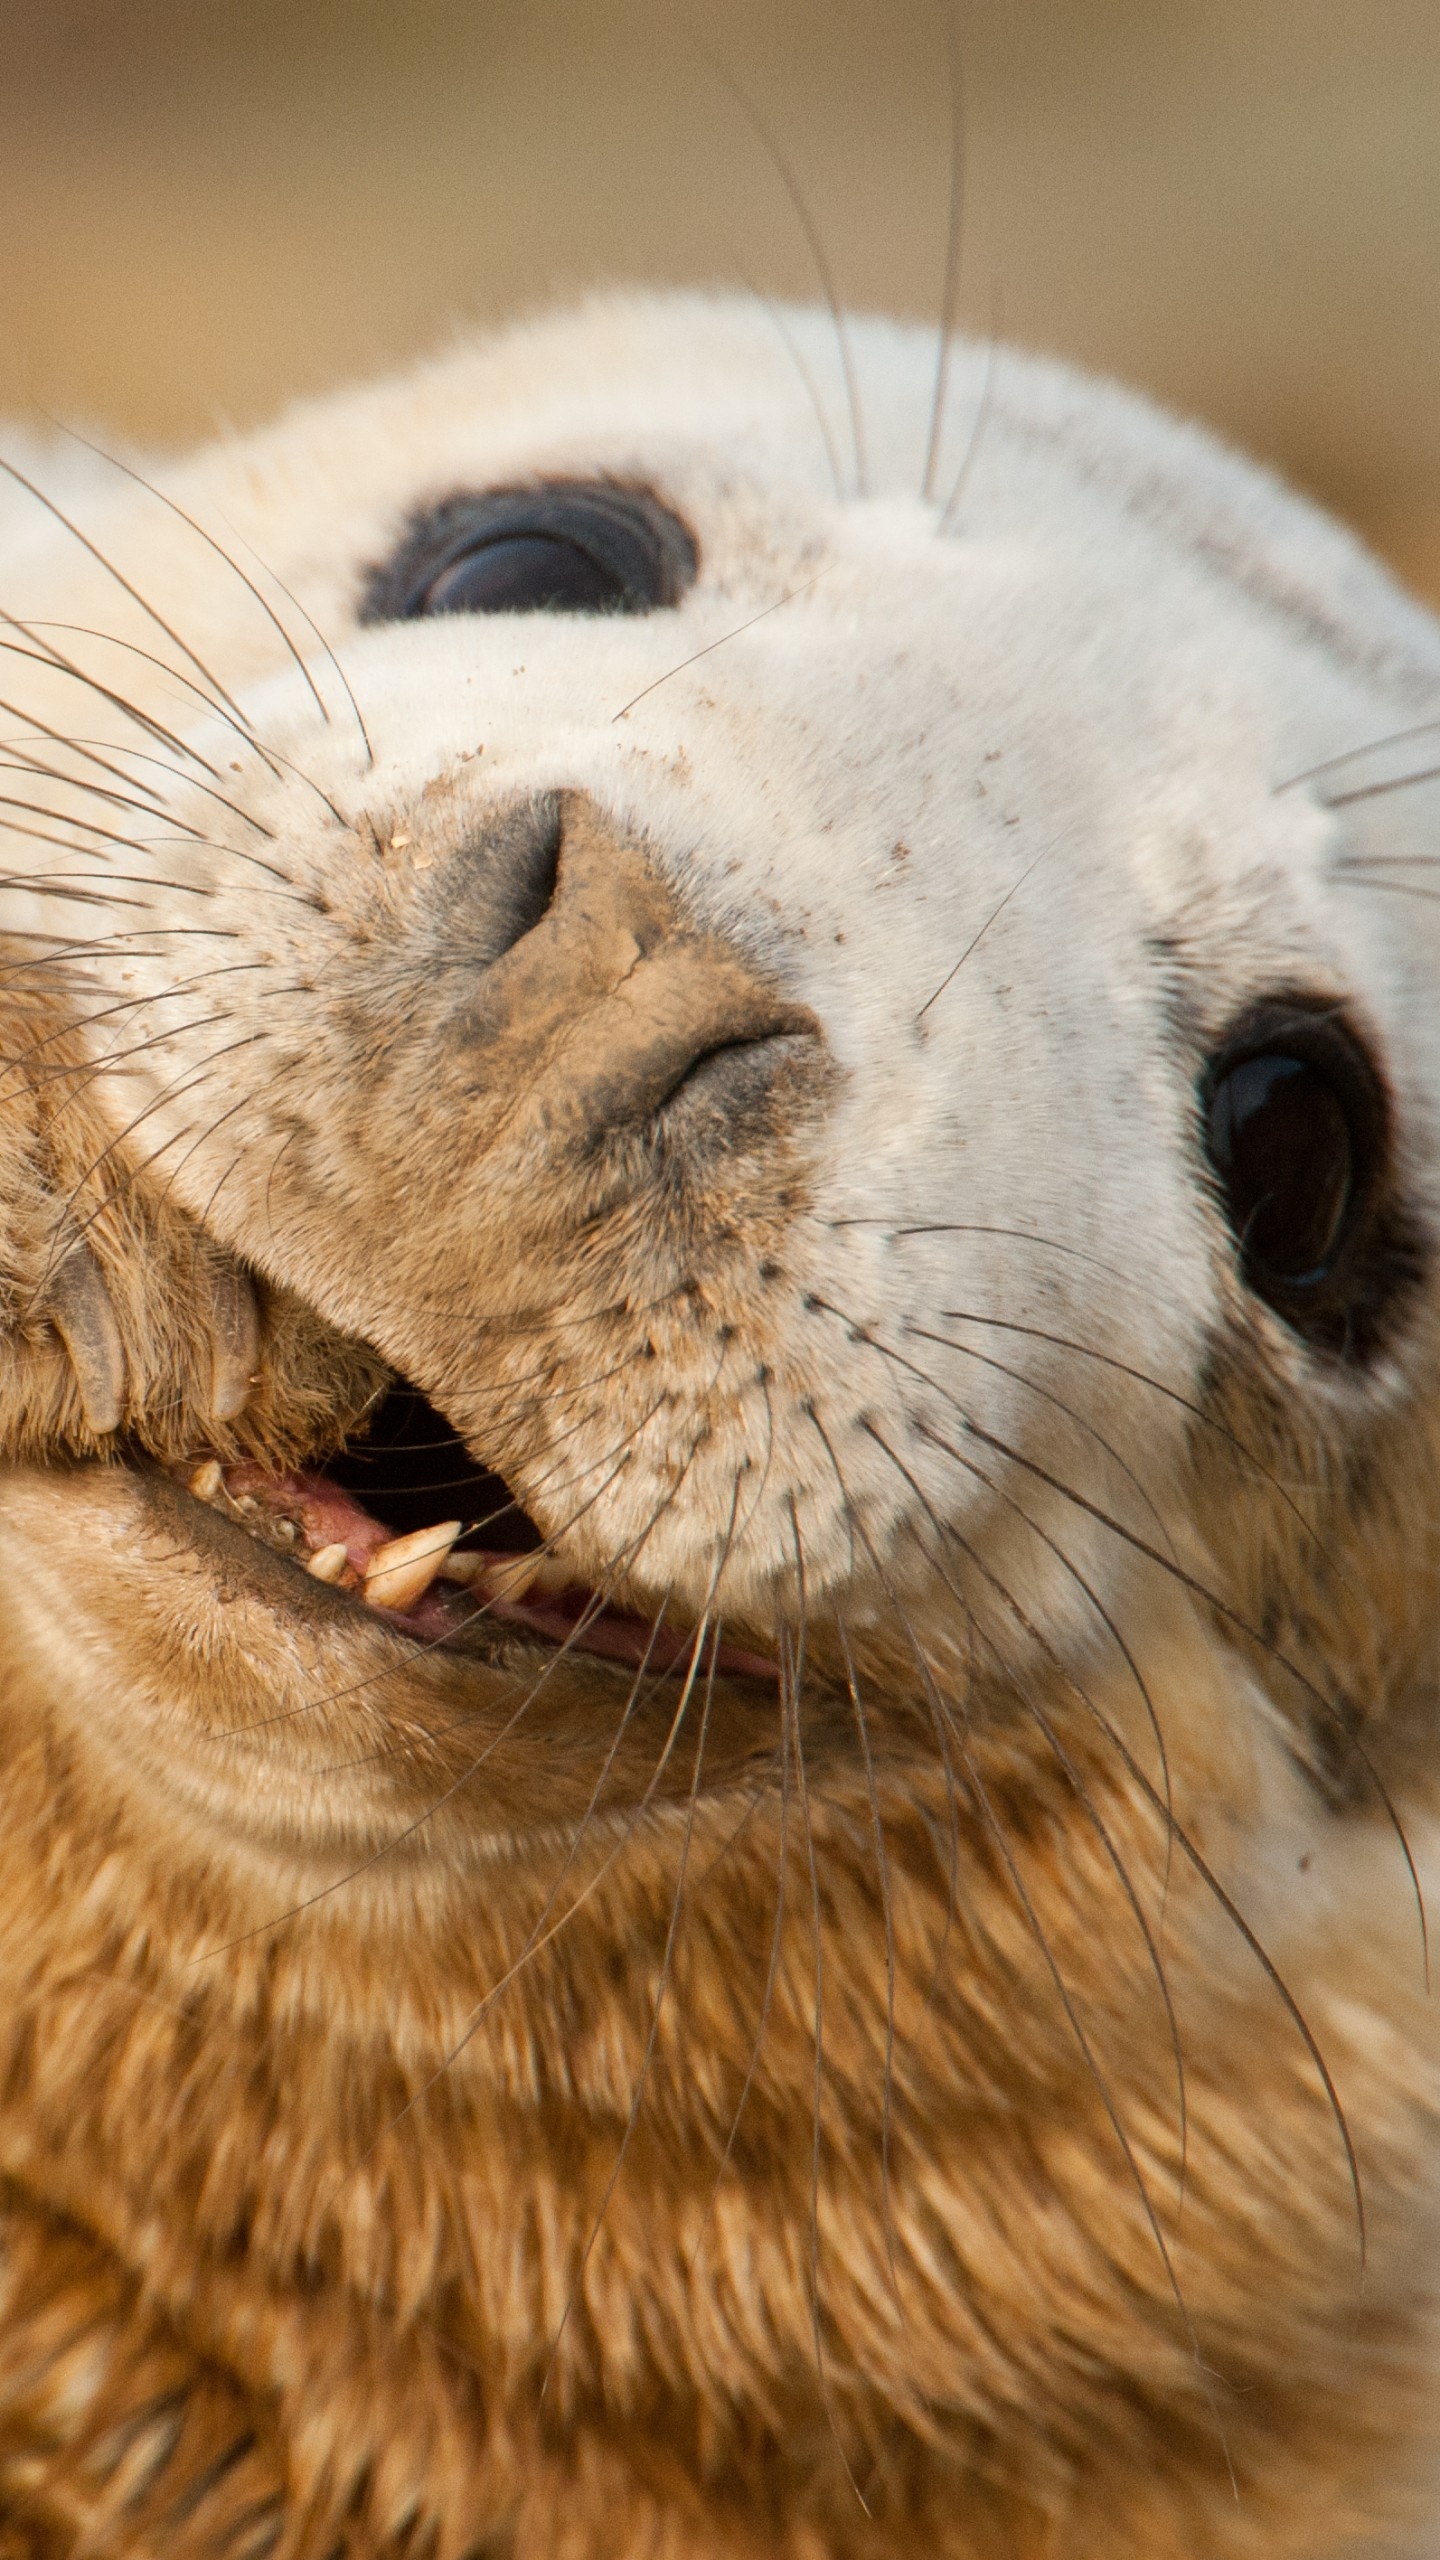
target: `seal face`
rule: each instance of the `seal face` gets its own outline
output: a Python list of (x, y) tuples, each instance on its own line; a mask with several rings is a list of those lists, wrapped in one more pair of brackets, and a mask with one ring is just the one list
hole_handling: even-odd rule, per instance
[(3, 1313), (0, 1690), (0, 2502), (51, 2551), (848, 2556), (1340, 2553), (1355, 2522), (1426, 2549), (1439, 2097), (1417, 1910), (1433, 1860), (1439, 1062), (1426, 783), (1440, 636), (1343, 535), (1246, 466), (1123, 394), (1015, 355), (955, 349), (938, 499), (925, 491), (934, 345), (879, 321), (853, 332), (868, 467), (832, 471), (825, 322), (722, 302), (618, 298), (309, 409), (156, 481), (96, 462), (8, 480), (0, 1230)]

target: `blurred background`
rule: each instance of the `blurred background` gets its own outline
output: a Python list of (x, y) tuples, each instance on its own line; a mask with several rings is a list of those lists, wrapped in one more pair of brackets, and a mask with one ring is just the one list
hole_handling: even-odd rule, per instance
[[(933, 315), (944, 261), (949, 115), (945, 14), (939, 0), (420, 0), (0, 0), (0, 414), (42, 409), (122, 438), (180, 442), (431, 346), (454, 328), (613, 276), (730, 282), (812, 297), (815, 273), (785, 188), (702, 47), (740, 78), (782, 144), (849, 302)], [(961, 313), (984, 335), (998, 307), (1006, 334), (1121, 375), (1223, 428), (1360, 525), (1416, 587), (1440, 599), (1440, 0), (957, 0), (968, 154)]]

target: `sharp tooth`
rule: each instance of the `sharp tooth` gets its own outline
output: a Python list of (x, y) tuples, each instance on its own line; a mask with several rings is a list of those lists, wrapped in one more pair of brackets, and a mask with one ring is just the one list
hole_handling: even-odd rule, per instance
[(435, 1579), (464, 1523), (457, 1520), (438, 1524), (391, 1541), (371, 1556), (364, 1572), (364, 1597), (368, 1604), (398, 1610), (411, 1608)]
[(487, 1560), (480, 1552), (455, 1550), (448, 1554), (438, 1569), (438, 1578), (463, 1587), (471, 1585), (480, 1577)]
[(535, 1585), (543, 1559), (539, 1554), (527, 1553), (500, 1559), (486, 1557), (483, 1572), (476, 1579), (487, 1600), (520, 1601)]
[(97, 1435), (116, 1431), (123, 1418), (126, 1400), (126, 1361), (119, 1327), (99, 1263), (84, 1240), (76, 1240), (54, 1271), (46, 1296), (46, 1310), (69, 1355), (86, 1424)]
[(223, 1486), (223, 1471), (219, 1462), (212, 1458), (198, 1464), (187, 1479), (187, 1489), (196, 1497), (207, 1504), (213, 1503)]
[(541, 1596), (571, 1590), (574, 1582), (572, 1571), (542, 1550), (499, 1556), (489, 1553), (451, 1555), (442, 1569), (445, 1577), (475, 1589), (487, 1601), (517, 1602), (532, 1593)]
[(213, 1289), (214, 1333), (212, 1347), (212, 1409), (219, 1420), (232, 1420), (243, 1410), (254, 1382), (260, 1354), (260, 1318), (254, 1291), (246, 1275), (235, 1264), (226, 1264), (214, 1276)]
[(325, 1546), (315, 1552), (306, 1562), (306, 1571), (314, 1578), (328, 1584), (337, 1583), (347, 1564), (347, 1550), (344, 1542), (336, 1542)]

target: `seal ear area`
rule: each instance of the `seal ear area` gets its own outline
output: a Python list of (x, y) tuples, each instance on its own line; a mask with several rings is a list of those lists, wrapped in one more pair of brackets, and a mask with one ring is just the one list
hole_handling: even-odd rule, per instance
[(358, 612), (361, 623), (383, 623), (454, 614), (515, 614), (541, 611), (589, 615), (646, 613), (677, 605), (699, 573), (695, 538), (677, 515), (649, 490), (606, 481), (553, 480), (532, 487), (456, 493), (413, 510), (391, 555), (365, 572)]
[(1231, 1022), (1203, 1068), (1199, 1096), (1204, 1147), (1214, 1188), (1229, 1227), (1242, 1286), (1313, 1350), (1361, 1368), (1382, 1349), (1428, 1268), (1430, 1256), (1420, 1218), (1404, 1193), (1397, 1158), (1395, 1102), (1376, 1044), (1337, 998), (1286, 989), (1252, 1002)]

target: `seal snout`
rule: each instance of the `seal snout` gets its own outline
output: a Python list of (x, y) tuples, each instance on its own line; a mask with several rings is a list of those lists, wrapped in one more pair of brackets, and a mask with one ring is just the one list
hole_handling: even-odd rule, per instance
[(516, 1107), (543, 1126), (548, 1151), (588, 1153), (610, 1140), (658, 1127), (672, 1147), (693, 1153), (759, 1139), (828, 1081), (827, 1051), (816, 1016), (728, 938), (697, 920), (651, 845), (578, 790), (501, 814), (474, 851), (484, 885), (486, 958), (455, 1024), (474, 1101), (498, 1105), (508, 1125)]

